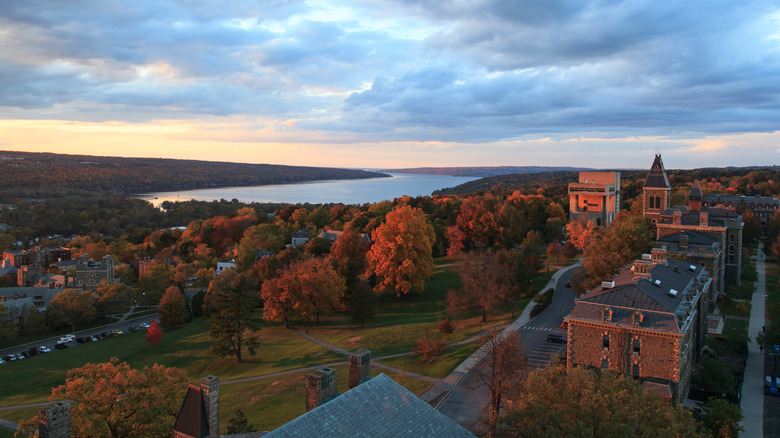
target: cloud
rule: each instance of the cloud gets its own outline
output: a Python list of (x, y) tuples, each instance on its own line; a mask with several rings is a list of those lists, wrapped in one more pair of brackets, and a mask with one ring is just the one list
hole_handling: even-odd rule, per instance
[(689, 139), (779, 131), (780, 127), (780, 67), (779, 8), (771, 2), (757, 0), (736, 4), (725, 0), (660, 3), (647, 0), (571, 2), (560, 0), (345, 1), (253, 1), (211, 2), (74, 0), (70, 2), (30, 1), (0, 3), (0, 117), (7, 119), (54, 119), (94, 122), (114, 121), (144, 124), (167, 120), (189, 120), (194, 124), (241, 120), (231, 139), (285, 133), (284, 141), (315, 138), (327, 144), (437, 144), (464, 144), (447, 148), (447, 153), (462, 153), (473, 145), (513, 144), (550, 138), (560, 142), (570, 138), (651, 138), (683, 143)]

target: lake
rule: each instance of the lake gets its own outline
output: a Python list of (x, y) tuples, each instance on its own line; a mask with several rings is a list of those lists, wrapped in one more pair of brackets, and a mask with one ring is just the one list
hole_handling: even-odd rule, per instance
[(459, 177), (443, 175), (391, 174), (390, 178), (321, 181), (291, 184), (217, 188), (143, 194), (136, 197), (147, 200), (157, 207), (164, 201), (182, 201), (193, 200), (208, 201), (224, 199), (229, 200), (236, 199), (246, 203), (257, 202), (292, 203), (290, 204), (305, 203), (319, 204), (332, 203), (357, 204), (374, 203), (407, 195), (412, 197), (430, 195), (433, 191), (456, 186), (480, 178), (474, 177)]

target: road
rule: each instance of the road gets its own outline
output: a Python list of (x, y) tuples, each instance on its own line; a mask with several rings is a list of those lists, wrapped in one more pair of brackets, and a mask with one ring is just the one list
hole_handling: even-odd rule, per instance
[[(551, 333), (566, 335), (566, 330), (561, 328), (561, 323), (573, 306), (575, 294), (571, 288), (564, 285), (570, 280), (573, 270), (564, 271), (556, 281), (552, 303), (542, 312), (518, 330), (525, 348), (525, 353), (530, 369), (546, 368), (552, 356), (557, 354), (565, 355), (565, 344), (552, 343), (546, 342), (547, 335)], [(475, 373), (469, 372), (463, 377), (451, 391), (447, 397), (437, 408), (440, 412), (472, 431), (480, 430), (480, 421), (488, 403), (489, 395), (487, 388), (481, 383)]]

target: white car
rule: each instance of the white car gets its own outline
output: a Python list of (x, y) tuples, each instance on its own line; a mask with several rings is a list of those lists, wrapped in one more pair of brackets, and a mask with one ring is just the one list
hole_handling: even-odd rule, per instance
[(51, 351), (48, 347), (44, 346), (41, 346), (37, 349), (39, 353), (50, 353)]
[(150, 326), (150, 324), (144, 322), (140, 324), (140, 327), (145, 328), (149, 328)]

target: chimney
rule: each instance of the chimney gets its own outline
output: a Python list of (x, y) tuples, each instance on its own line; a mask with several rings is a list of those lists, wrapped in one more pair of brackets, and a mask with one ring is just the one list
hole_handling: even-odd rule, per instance
[(700, 226), (708, 226), (708, 213), (706, 212), (700, 212), (699, 220), (700, 224)]
[(649, 259), (645, 259), (643, 254), (643, 260), (635, 260), (635, 261), (632, 267), (633, 275), (635, 277), (650, 279), (651, 275), (650, 274), (651, 261)]
[(673, 224), (678, 225), (682, 224), (681, 223), (681, 220), (682, 212), (679, 210), (675, 210), (673, 213)]
[(679, 246), (680, 250), (687, 251), (688, 251), (689, 239), (689, 238), (688, 234), (684, 233), (680, 234), (679, 242)]
[(349, 357), (349, 371), (348, 382), (349, 390), (370, 379), (370, 351), (368, 350), (361, 349), (352, 353)]
[(664, 248), (653, 248), (651, 251), (651, 258), (653, 262), (657, 264), (666, 265), (667, 261), (666, 260), (666, 249)]
[(306, 375), (306, 410), (307, 412), (329, 401), (338, 396), (337, 383), (337, 370), (330, 368), (321, 368)]
[(70, 438), (71, 434), (71, 411), (69, 403), (58, 402), (39, 409), (39, 438)]
[(200, 385), (201, 391), (201, 396), (205, 406), (206, 413), (209, 430), (208, 431), (208, 438), (219, 438), (219, 393), (220, 381), (218, 377), (214, 376), (208, 376), (201, 379)]

